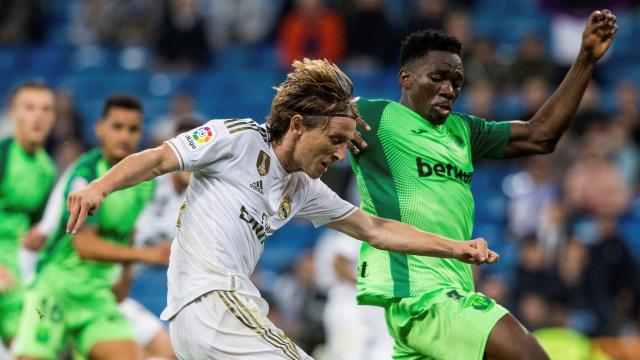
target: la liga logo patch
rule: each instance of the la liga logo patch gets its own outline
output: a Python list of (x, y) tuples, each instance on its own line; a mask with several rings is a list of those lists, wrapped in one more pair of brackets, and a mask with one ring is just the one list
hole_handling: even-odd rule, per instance
[(208, 142), (213, 136), (213, 131), (210, 127), (206, 126), (203, 126), (193, 131), (192, 135), (195, 141), (196, 141), (201, 144), (204, 144)]
[(215, 137), (215, 133), (214, 129), (209, 126), (202, 126), (197, 128), (191, 132), (183, 133), (182, 135), (178, 136), (189, 151), (195, 151), (197, 150), (209, 142)]

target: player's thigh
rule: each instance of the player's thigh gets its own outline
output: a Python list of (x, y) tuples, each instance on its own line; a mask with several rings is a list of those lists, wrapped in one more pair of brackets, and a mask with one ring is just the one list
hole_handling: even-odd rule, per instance
[(135, 340), (134, 332), (128, 320), (121, 312), (113, 298), (105, 297), (105, 300), (100, 302), (92, 301), (90, 306), (86, 304), (83, 309), (82, 322), (78, 322), (74, 331), (74, 341), (81, 354), (86, 357), (90, 354), (94, 354), (96, 349), (98, 349), (97, 355), (101, 356), (100, 359), (104, 359), (110, 351), (116, 351), (118, 343), (122, 345), (122, 351), (117, 353), (124, 359), (131, 359), (132, 354), (137, 354), (130, 349), (141, 349)]
[(510, 314), (507, 314), (498, 321), (492, 330), (486, 346), (485, 352), (489, 360), (546, 360), (550, 359), (535, 337), (514, 317)]
[(102, 341), (95, 344), (91, 349), (87, 357), (90, 360), (139, 360), (143, 359), (142, 350), (133, 338), (126, 340), (118, 340)]
[(14, 341), (15, 348), (14, 355), (19, 358), (36, 358), (44, 360), (56, 358), (58, 354), (64, 347), (66, 339), (66, 327), (64, 315), (66, 311), (62, 305), (62, 302), (56, 297), (54, 293), (47, 291), (46, 287), (38, 286), (37, 287), (27, 290), (24, 297), (24, 310), (21, 315), (19, 327), (17, 335)]
[(284, 360), (303, 359), (311, 359), (292, 342), (285, 334), (266, 318), (267, 307), (263, 299), (241, 296), (231, 291), (214, 291), (201, 297), (183, 308), (170, 322), (170, 333), (173, 347), (178, 359), (227, 359), (231, 360), (250, 359)]
[(24, 291), (21, 287), (20, 288), (4, 293), (0, 294), (0, 338), (7, 346), (12, 339), (16, 336), (22, 312)]
[(127, 298), (118, 304), (119, 309), (126, 317), (133, 329), (136, 337), (136, 341), (144, 348), (146, 348), (158, 333), (166, 333), (162, 324), (158, 317), (134, 299)]
[[(482, 294), (473, 292), (467, 293), (455, 290), (447, 290), (436, 296), (425, 296), (417, 298), (406, 298), (387, 307), (386, 316), (390, 332), (396, 343), (394, 347), (394, 359), (479, 359), (483, 359), (485, 346), (491, 330), (501, 317), (508, 313), (504, 308)], [(417, 354), (425, 356), (420, 358)]]

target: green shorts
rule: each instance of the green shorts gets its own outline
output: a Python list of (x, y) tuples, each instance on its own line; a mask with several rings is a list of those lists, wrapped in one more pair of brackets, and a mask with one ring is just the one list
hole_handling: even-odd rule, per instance
[(385, 315), (389, 332), (395, 341), (393, 359), (411, 360), (418, 359), (438, 359), (447, 360), (452, 359), (479, 360), (483, 359), (486, 342), (494, 326), (508, 311), (493, 300), (479, 293), (472, 292), (468, 293), (460, 290), (446, 289), (416, 297), (399, 299), (390, 301), (385, 307)]
[(16, 335), (22, 311), (23, 299), (24, 292), (22, 286), (9, 292), (0, 294), (0, 339), (6, 343), (9, 339), (13, 339)]
[(119, 309), (114, 296), (110, 289), (98, 289), (90, 292), (84, 291), (82, 296), (76, 296), (60, 288), (61, 279), (56, 282), (48, 281), (44, 278), (39, 280), (33, 287), (25, 290), (24, 307), (16, 340), (15, 355), (33, 357), (45, 360), (56, 359), (59, 353), (69, 341), (83, 356), (87, 356), (92, 348), (99, 342), (130, 339), (135, 340), (134, 332), (129, 323)]

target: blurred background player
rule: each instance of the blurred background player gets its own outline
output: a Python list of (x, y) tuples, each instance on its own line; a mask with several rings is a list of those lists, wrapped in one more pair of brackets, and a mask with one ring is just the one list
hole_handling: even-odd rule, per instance
[[(186, 172), (177, 172), (156, 178), (153, 196), (136, 220), (133, 243), (134, 247), (147, 247), (170, 241), (175, 237), (175, 228), (174, 221), (178, 214), (179, 207), (184, 200), (184, 195), (189, 182), (190, 174)], [(175, 358), (169, 337), (159, 318), (134, 299), (128, 297), (129, 290), (135, 274), (133, 264), (122, 264), (122, 271), (119, 279), (113, 286), (119, 308), (128, 319), (134, 330), (137, 340), (144, 352), (145, 358), (162, 359)], [(41, 222), (34, 226), (23, 239), (23, 243), (31, 254), (24, 254), (21, 263), (22, 276), (28, 278), (35, 273), (35, 262), (25, 257), (35, 258), (38, 250), (43, 246), (46, 240), (55, 230), (63, 210), (64, 188), (75, 163), (61, 176), (50, 196)], [(198, 126), (200, 122), (190, 117), (183, 117), (176, 120), (175, 136)]]
[(393, 347), (393, 339), (389, 336), (384, 318), (384, 311), (381, 307), (358, 305), (356, 301), (357, 290), (356, 283), (359, 250), (361, 245), (359, 241), (340, 232), (332, 230), (326, 230), (318, 241), (315, 252), (316, 264), (316, 271), (315, 278), (317, 285), (321, 290), (326, 292), (327, 300), (324, 310), (323, 318), (326, 340), (326, 359), (341, 360), (386, 360), (391, 359)]
[(54, 95), (51, 89), (42, 82), (34, 81), (19, 85), (13, 93), (9, 105), (9, 114), (14, 126), (14, 132), (12, 137), (0, 140), (0, 337), (7, 346), (15, 336), (17, 331), (23, 302), (23, 288), (18, 263), (18, 254), (20, 239), (32, 224), (39, 220), (47, 198), (55, 179), (55, 166), (43, 147), (55, 121)]
[[(20, 359), (54, 359), (69, 340), (83, 357), (103, 359), (138, 359), (141, 355), (132, 329), (118, 308), (111, 286), (119, 271), (117, 264), (138, 261), (156, 264), (167, 264), (169, 253), (169, 246), (161, 245), (145, 249), (130, 248), (132, 232), (136, 218), (153, 193), (153, 182), (147, 182), (110, 197), (105, 202), (105, 207), (89, 220), (90, 225), (74, 235), (66, 234), (64, 225), (67, 220), (66, 202), (62, 202), (63, 209), (53, 236), (49, 238), (41, 255), (36, 278), (25, 296), (26, 308), (20, 321), (21, 326), (16, 343), (15, 354)], [(142, 133), (142, 106), (137, 98), (126, 95), (113, 95), (106, 100), (96, 130), (102, 146), (85, 154), (73, 166), (66, 182), (64, 196), (74, 189), (80, 189), (138, 148)]]
[[(452, 112), (453, 105), (459, 96), (464, 80), (461, 44), (457, 38), (442, 31), (426, 30), (410, 34), (403, 43), (400, 55), (399, 81), (402, 87), (400, 102), (361, 99), (357, 105), (363, 117), (374, 130), (363, 135), (370, 146), (351, 162), (357, 177), (365, 211), (381, 216), (392, 218), (462, 241), (471, 238), (474, 219), (474, 204), (471, 183), (475, 163), (484, 158), (498, 159), (551, 153), (574, 116), (597, 62), (608, 50), (617, 32), (616, 17), (608, 10), (593, 12), (586, 22), (579, 54), (555, 94), (526, 121), (490, 122), (475, 116)], [(377, 250), (363, 243), (358, 273), (359, 303), (384, 306), (389, 331), (395, 339), (394, 357), (424, 357), (442, 359), (549, 359), (539, 343), (506, 308), (475, 290), (471, 266), (449, 259), (425, 258)]]

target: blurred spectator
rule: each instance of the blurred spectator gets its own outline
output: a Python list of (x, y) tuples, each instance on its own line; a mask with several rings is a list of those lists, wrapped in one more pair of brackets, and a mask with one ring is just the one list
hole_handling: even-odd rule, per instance
[(521, 119), (530, 119), (542, 106), (546, 101), (550, 94), (549, 83), (546, 79), (533, 75), (528, 78), (525, 81), (522, 85), (521, 89), (524, 106), (523, 113), (518, 117)]
[(211, 46), (218, 48), (237, 43), (246, 44), (254, 44), (261, 43), (271, 32), (274, 27), (278, 13), (280, 9), (272, 0), (205, 0), (203, 1), (207, 19), (207, 26), (208, 36)]
[(508, 66), (505, 76), (505, 85), (510, 88), (517, 88), (523, 85), (530, 78), (535, 76), (544, 80), (547, 84), (554, 83), (557, 77), (557, 67), (548, 57), (545, 52), (542, 40), (540, 37), (534, 34), (531, 34), (522, 38), (520, 43), (518, 52), (512, 63)]
[(318, 345), (324, 343), (324, 336), (322, 316), (326, 299), (315, 286), (314, 277), (315, 260), (313, 254), (306, 253), (301, 255), (291, 268), (277, 278), (273, 287), (273, 296), (280, 310), (282, 329), (289, 337), (307, 353), (311, 354)]
[(629, 320), (633, 317), (633, 306), (638, 296), (638, 273), (637, 266), (630, 254), (630, 250), (617, 231), (617, 221), (615, 217), (607, 216), (598, 217), (599, 241), (593, 248), (590, 255), (591, 259), (591, 270), (594, 293), (592, 297), (598, 313), (604, 321), (600, 333), (602, 335), (621, 335), (621, 331)]
[(612, 157), (613, 163), (619, 173), (629, 188), (634, 192), (638, 186), (638, 181), (640, 174), (640, 148), (632, 140), (630, 129), (620, 120), (614, 120), (610, 125), (610, 132)]
[(347, 45), (345, 58), (347, 65), (353, 68), (367, 71), (385, 65), (392, 63), (394, 51), (394, 32), (387, 18), (384, 6), (383, 0), (354, 0), (353, 9), (347, 11), (345, 18), (346, 26), (346, 33)]
[[(538, 156), (527, 159), (526, 163), (526, 167), (524, 171), (514, 174), (509, 185), (512, 190), (508, 193), (511, 197), (508, 207), (510, 216), (508, 226), (511, 233), (515, 238), (521, 238), (528, 234), (537, 233), (543, 216), (554, 203), (558, 195), (558, 188), (552, 177), (552, 173), (546, 157)], [(545, 244), (545, 255), (551, 255), (557, 251), (557, 244)]]
[(476, 82), (467, 87), (467, 101), (466, 108), (476, 116), (493, 121), (496, 117), (494, 110), (495, 98), (495, 89), (491, 82), (487, 80), (481, 80), (483, 81)]
[(66, 169), (68, 165), (72, 162), (85, 150), (86, 146), (82, 140), (84, 138), (82, 129), (83, 119), (75, 108), (73, 96), (69, 91), (59, 91), (56, 95), (56, 104), (57, 116), (56, 125), (53, 129), (46, 145), (47, 150), (54, 158), (58, 169)]
[(154, 120), (150, 130), (151, 132), (151, 146), (157, 146), (174, 136), (174, 133), (181, 119), (187, 117), (192, 117), (200, 121), (204, 120), (202, 115), (197, 112), (195, 106), (193, 97), (188, 92), (179, 92), (171, 100), (169, 107), (169, 113)]
[(88, 44), (93, 43), (123, 45), (145, 45), (153, 40), (160, 24), (163, 8), (156, 0), (88, 0), (76, 2), (73, 6), (72, 21), (70, 35), (73, 42), (77, 44)]
[(158, 64), (162, 68), (186, 72), (192, 71), (205, 65), (209, 62), (209, 50), (206, 37), (205, 20), (198, 7), (198, 0), (166, 0), (164, 14), (159, 35), (154, 46)]
[(505, 70), (505, 66), (498, 61), (495, 49), (495, 45), (490, 38), (481, 38), (467, 43), (470, 47), (463, 55), (464, 70), (465, 76), (465, 84), (468, 86), (481, 81), (485, 81), (494, 84), (500, 84), (504, 75)]
[(445, 17), (448, 10), (448, 2), (445, 0), (414, 0), (411, 2), (412, 7), (409, 13), (409, 18), (408, 25), (403, 36), (407, 35), (416, 31), (428, 29), (434, 29), (443, 30)]
[(568, 322), (575, 328), (588, 333), (592, 333), (596, 330), (597, 322), (596, 315), (593, 309), (595, 304), (592, 296), (595, 286), (591, 263), (590, 250), (583, 241), (573, 236), (562, 248), (558, 250), (557, 263), (557, 272), (564, 288), (564, 293), (561, 301), (564, 307), (570, 308), (570, 318)]
[[(457, 9), (447, 13), (444, 21), (443, 28), (444, 31), (454, 36), (463, 44), (468, 44), (472, 43), (470, 36), (471, 26), (469, 17), (467, 12)], [(463, 56), (470, 50), (463, 46), (462, 50)]]
[(581, 137), (590, 126), (595, 123), (604, 121), (606, 119), (606, 115), (599, 109), (599, 86), (592, 80), (589, 84), (584, 94), (577, 111), (576, 115), (570, 125), (569, 130), (569, 134), (575, 137)]
[(333, 62), (338, 62), (342, 59), (345, 49), (345, 32), (342, 16), (327, 7), (324, 0), (295, 0), (294, 7), (283, 17), (278, 36), (278, 47), (280, 60), (283, 67), (288, 68), (294, 60), (301, 60), (305, 57), (320, 59), (325, 58)]
[(598, 216), (617, 216), (626, 210), (630, 201), (631, 193), (629, 188), (614, 165), (607, 157), (609, 149), (610, 140), (605, 124), (599, 123), (592, 126), (585, 136), (584, 146), (581, 150), (581, 155), (577, 160), (567, 171), (564, 182), (564, 188), (568, 204), (577, 213), (581, 212)]
[(43, 41), (45, 33), (44, 21), (41, 2), (38, 0), (4, 0), (0, 2), (0, 44), (23, 44)]
[(632, 134), (632, 138), (636, 145), (640, 146), (640, 109), (637, 85), (630, 81), (621, 81), (616, 88), (617, 111), (615, 118), (621, 122), (628, 130)]
[(540, 327), (546, 324), (546, 317), (549, 311), (549, 302), (558, 301), (562, 298), (563, 292), (562, 285), (558, 277), (546, 264), (544, 256), (544, 250), (540, 245), (535, 235), (527, 235), (521, 241), (521, 246), (520, 257), (516, 272), (513, 289), (513, 299), (516, 306), (516, 312), (525, 325), (532, 329)]

